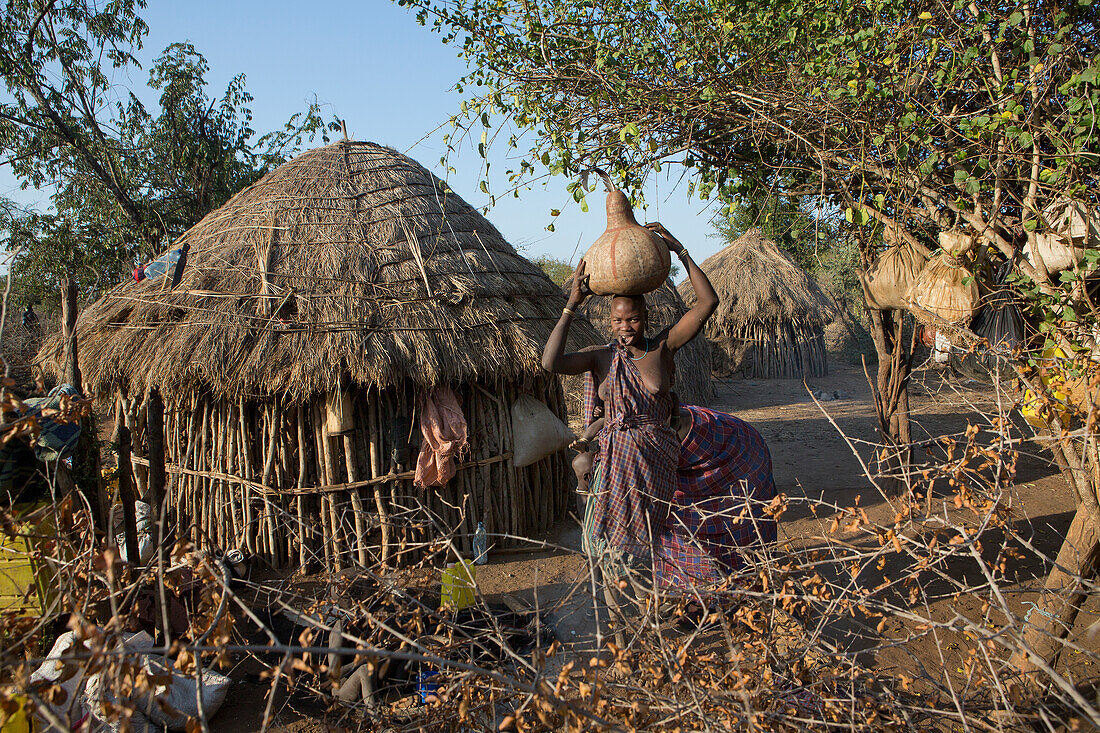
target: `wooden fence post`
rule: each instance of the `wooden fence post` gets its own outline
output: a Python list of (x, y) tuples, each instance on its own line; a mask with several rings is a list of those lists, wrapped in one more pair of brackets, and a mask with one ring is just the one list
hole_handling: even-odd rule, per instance
[[(139, 551), (136, 528), (135, 501), (132, 479), (131, 446), (131, 433), (125, 422), (125, 415), (123, 410), (119, 409), (117, 413), (119, 417), (116, 423), (115, 436), (118, 447), (118, 484), (119, 498), (123, 511), (126, 553), (132, 563), (137, 564), (139, 560)], [(115, 542), (112, 536), (111, 543)]]
[(159, 555), (166, 558), (164, 544), (164, 528), (162, 524), (165, 496), (165, 464), (164, 441), (164, 405), (158, 391), (152, 388), (147, 400), (147, 408), (146, 431), (149, 463), (148, 498), (151, 509), (154, 545)]

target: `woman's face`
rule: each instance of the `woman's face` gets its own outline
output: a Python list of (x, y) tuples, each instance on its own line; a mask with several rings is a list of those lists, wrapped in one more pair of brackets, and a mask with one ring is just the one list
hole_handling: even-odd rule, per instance
[(611, 331), (614, 338), (624, 345), (632, 345), (641, 348), (645, 338), (646, 316), (644, 310), (635, 300), (625, 297), (617, 297), (612, 302), (610, 311)]

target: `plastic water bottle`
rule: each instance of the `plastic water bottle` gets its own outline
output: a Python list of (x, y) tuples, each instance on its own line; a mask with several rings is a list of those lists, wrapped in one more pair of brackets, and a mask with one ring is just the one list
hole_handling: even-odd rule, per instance
[(487, 534), (483, 522), (479, 522), (475, 534), (473, 544), (474, 560), (477, 565), (484, 565), (487, 561)]
[(182, 248), (171, 250), (147, 264), (144, 269), (144, 277), (147, 279), (155, 279), (164, 275), (179, 262), (182, 252)]

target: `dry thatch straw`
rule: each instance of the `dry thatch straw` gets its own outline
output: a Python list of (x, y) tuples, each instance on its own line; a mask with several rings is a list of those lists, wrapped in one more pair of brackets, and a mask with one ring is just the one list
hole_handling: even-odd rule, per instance
[[(706, 336), (716, 347), (714, 357), (716, 367), (722, 372), (744, 371), (747, 376), (761, 378), (789, 378), (821, 376), (827, 372), (824, 328), (834, 307), (831, 300), (814, 280), (774, 243), (764, 237), (759, 229), (754, 228), (702, 263), (701, 268), (712, 281), (720, 301), (717, 311), (707, 323)], [(686, 279), (677, 288), (689, 306), (695, 302), (694, 290)]]
[[(547, 528), (572, 505), (563, 452), (524, 468), (513, 467), (509, 407), (519, 394), (533, 394), (564, 419), (566, 413), (559, 380), (541, 370), (541, 350), (559, 316), (565, 298), (539, 267), (519, 256), (491, 224), (444, 183), (410, 158), (377, 144), (345, 141), (301, 155), (245, 189), (184, 234), (172, 248), (186, 247), (186, 263), (176, 284), (170, 276), (119, 285), (80, 314), (76, 331), (85, 390), (101, 397), (117, 397), (135, 434), (135, 452), (142, 456), (142, 402), (153, 387), (163, 396), (169, 502), (178, 531), (202, 545), (246, 548), (276, 565), (348, 566), (391, 561), (398, 550), (452, 531), (465, 552), (479, 520), (494, 534), (519, 535)], [(442, 385), (454, 387), (469, 427), (469, 452), (451, 483), (426, 493), (415, 491), (403, 445), (413, 425), (426, 390)], [(40, 355), (57, 370), (61, 350), (57, 338)], [(597, 337), (584, 325), (577, 327), (578, 345)]]
[(342, 373), (358, 384), (390, 385), (408, 376), (423, 386), (490, 375), (516, 378), (539, 372), (541, 350), (564, 305), (560, 292), (538, 267), (521, 257), (486, 219), (416, 161), (373, 143), (344, 141), (300, 155), (243, 191), (183, 235), (172, 247), (189, 246), (182, 282), (168, 291), (166, 278), (119, 285), (83, 312), (77, 327), (83, 376), (91, 392), (104, 395), (118, 388), (135, 395), (155, 385), (166, 393), (202, 386), (221, 396), (282, 394), (300, 399), (335, 388)]
[[(713, 399), (714, 391), (711, 379), (711, 347), (705, 338), (697, 337), (677, 352), (675, 357), (676, 371), (675, 388), (681, 402), (687, 404), (706, 405)], [(671, 282), (667, 280), (661, 287), (645, 296), (649, 320), (648, 333), (653, 334), (672, 325), (687, 312), (688, 308)], [(591, 324), (593, 330), (598, 332), (596, 338), (585, 345), (606, 344), (610, 339), (608, 332), (610, 321), (610, 302), (613, 296), (590, 296), (580, 308), (577, 320), (586, 325)], [(584, 383), (578, 378), (566, 379), (566, 390), (569, 397), (571, 416)], [(563, 291), (568, 293), (572, 284), (572, 277), (563, 284)], [(582, 336), (579, 328), (573, 335), (578, 338), (591, 338), (591, 336)]]

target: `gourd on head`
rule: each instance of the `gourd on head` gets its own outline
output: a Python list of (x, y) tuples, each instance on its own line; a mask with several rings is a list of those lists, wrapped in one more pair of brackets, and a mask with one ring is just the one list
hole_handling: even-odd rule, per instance
[(671, 267), (671, 258), (668, 248), (659, 236), (638, 224), (626, 195), (622, 191), (612, 188), (606, 198), (607, 228), (584, 256), (589, 289), (597, 295), (640, 295), (657, 289), (668, 278)]

